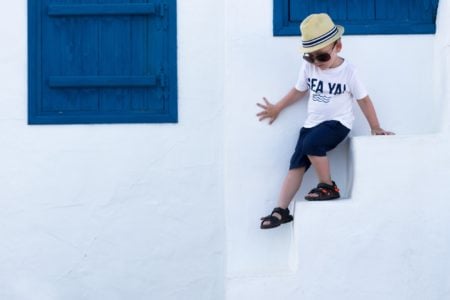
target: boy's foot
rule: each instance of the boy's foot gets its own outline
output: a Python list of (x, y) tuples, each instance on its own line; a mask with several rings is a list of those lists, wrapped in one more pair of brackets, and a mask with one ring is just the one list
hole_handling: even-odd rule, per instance
[(261, 218), (261, 224), (260, 228), (263, 229), (268, 229), (277, 227), (281, 225), (282, 224), (290, 222), (293, 220), (293, 216), (288, 213), (290, 213), (288, 208), (284, 209), (280, 207), (276, 207), (278, 208), (274, 208), (271, 214), (265, 217)]
[(326, 183), (319, 183), (316, 188), (312, 189), (306, 197), (305, 195), (305, 199), (310, 201), (331, 200), (340, 198), (340, 196), (339, 189), (334, 181), (332, 181), (333, 185), (330, 185)]

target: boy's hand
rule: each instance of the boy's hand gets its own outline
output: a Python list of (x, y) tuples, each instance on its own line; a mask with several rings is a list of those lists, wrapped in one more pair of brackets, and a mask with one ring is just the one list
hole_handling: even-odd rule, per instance
[(268, 118), (269, 120), (269, 125), (273, 123), (279, 115), (280, 111), (276, 106), (276, 105), (271, 104), (264, 96), (263, 99), (265, 103), (266, 104), (257, 103), (257, 107), (258, 106), (264, 110), (260, 112), (256, 115), (259, 117), (259, 121), (261, 121)]
[(388, 131), (385, 130), (381, 128), (374, 128), (376, 129), (372, 129), (371, 132), (372, 135), (395, 135), (395, 133)]

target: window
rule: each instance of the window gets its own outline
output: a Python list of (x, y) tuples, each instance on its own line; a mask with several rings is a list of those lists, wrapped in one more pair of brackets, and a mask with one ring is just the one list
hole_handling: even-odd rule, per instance
[(29, 111), (28, 120), (30, 124), (124, 123), (134, 123), (177, 122), (177, 77), (176, 54), (176, 0), (149, 1), (145, 0), (109, 0), (104, 1), (92, 0), (28, 0), (29, 65), (28, 69), (29, 93), (28, 97)]
[(329, 14), (336, 24), (345, 26), (345, 34), (430, 34), (435, 33), (435, 23), (438, 1), (439, 0), (340, 0), (274, 0), (274, 35), (278, 36), (289, 35), (300, 35), (299, 25), (304, 18), (310, 14), (324, 12)]

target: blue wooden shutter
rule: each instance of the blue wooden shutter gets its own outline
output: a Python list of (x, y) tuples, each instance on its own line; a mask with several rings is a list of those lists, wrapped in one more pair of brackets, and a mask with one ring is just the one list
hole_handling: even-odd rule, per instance
[(176, 0), (147, 1), (143, 0), (28, 0), (29, 24), (29, 124), (112, 123), (177, 122), (176, 25)]
[(426, 34), (435, 33), (436, 29), (435, 24), (438, 2), (438, 0), (274, 0), (274, 35), (299, 35), (299, 25), (305, 17), (312, 13), (319, 13), (324, 12), (329, 14), (336, 23), (345, 26), (345, 34)]

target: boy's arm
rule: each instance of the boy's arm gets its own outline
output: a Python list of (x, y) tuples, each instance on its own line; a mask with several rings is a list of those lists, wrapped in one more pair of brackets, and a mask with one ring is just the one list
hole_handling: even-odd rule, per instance
[(371, 100), (369, 96), (367, 96), (363, 98), (356, 101), (359, 105), (370, 126), (372, 135), (392, 135), (395, 133), (387, 131), (386, 131), (380, 127), (380, 126), (376, 113), (375, 109)]
[(300, 91), (293, 87), (282, 99), (275, 104), (271, 103), (263, 96), (264, 104), (258, 103), (256, 105), (263, 109), (263, 110), (257, 114), (259, 121), (269, 118), (269, 124), (272, 124), (278, 116), (281, 111), (288, 106), (296, 102), (302, 98), (309, 90), (304, 91)]

